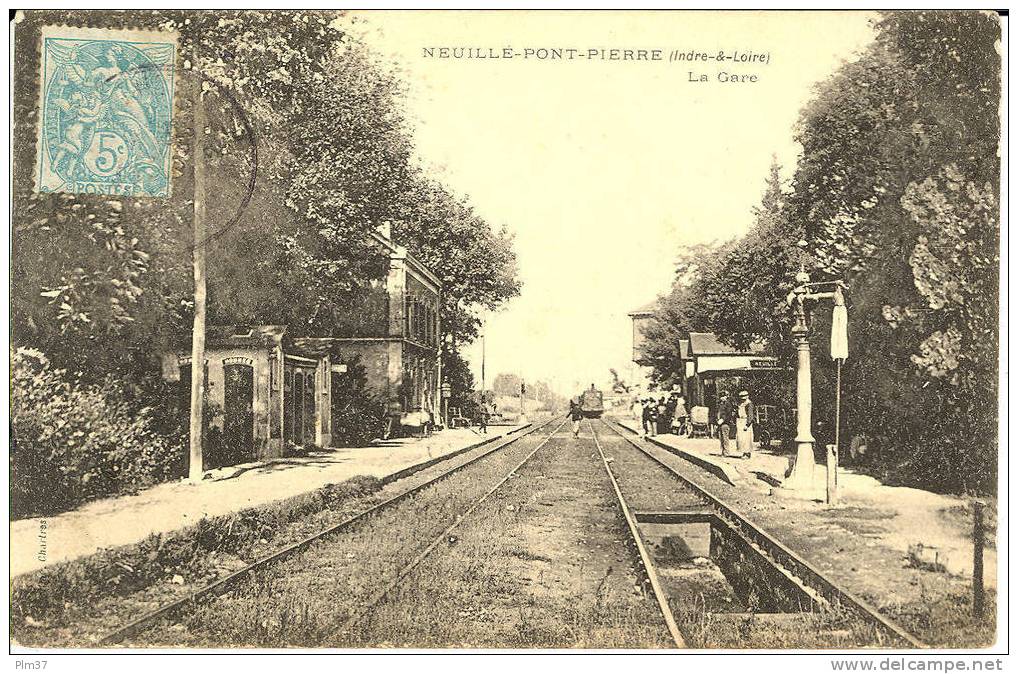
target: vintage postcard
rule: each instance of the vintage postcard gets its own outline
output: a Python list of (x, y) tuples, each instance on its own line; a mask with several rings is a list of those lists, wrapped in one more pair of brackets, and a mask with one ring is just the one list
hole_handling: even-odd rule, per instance
[(58, 653), (268, 649), (290, 653), (447, 650), (811, 653), (838, 668), (923, 669), (954, 648), (950, 669), (999, 669), (1008, 646), (1006, 449), (1006, 349), (1001, 348), (1002, 203), (1006, 203), (1006, 13), (977, 10), (783, 11), (237, 10), (25, 10), (13, 16), (10, 302), (10, 644), (19, 669), (40, 669)]

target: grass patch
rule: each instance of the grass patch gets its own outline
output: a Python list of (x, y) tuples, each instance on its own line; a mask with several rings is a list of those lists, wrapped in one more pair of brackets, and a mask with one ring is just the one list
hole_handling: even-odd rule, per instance
[(260, 571), (223, 596), (211, 599), (186, 615), (182, 625), (160, 624), (138, 637), (133, 646), (227, 647), (231, 646), (286, 647), (336, 646), (334, 633), (362, 603), (451, 522), (533, 446), (521, 442), (498, 451), (479, 462), (419, 492), (353, 528), (322, 541), (272, 567)]
[(97, 602), (114, 597), (125, 597), (176, 575), (186, 578), (205, 577), (213, 570), (218, 556), (251, 557), (255, 547), (272, 540), (290, 523), (335, 507), (341, 503), (378, 492), (383, 483), (375, 477), (357, 476), (338, 484), (331, 484), (305, 494), (220, 517), (204, 518), (191, 527), (165, 534), (154, 534), (135, 544), (102, 551), (86, 557), (54, 565), (14, 579), (11, 583), (11, 620), (14, 639), (22, 643), (37, 640), (40, 624), (52, 628), (66, 625)]

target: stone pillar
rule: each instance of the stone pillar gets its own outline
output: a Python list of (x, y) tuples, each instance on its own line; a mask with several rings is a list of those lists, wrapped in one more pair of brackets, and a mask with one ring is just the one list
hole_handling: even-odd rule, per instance
[[(809, 331), (806, 318), (804, 303), (807, 293), (807, 286), (803, 285), (796, 288), (790, 297), (790, 302), (796, 313), (796, 321), (791, 331), (796, 342), (797, 352), (797, 370), (796, 389), (797, 411), (797, 433), (795, 439), (797, 450), (796, 459), (789, 474), (779, 487), (772, 489), (772, 495), (811, 499), (823, 498), (814, 481), (816, 466), (813, 450), (814, 440), (811, 430), (812, 401), (811, 390), (811, 358), (808, 337)], [(804, 278), (796, 278), (804, 285), (810, 278), (803, 272), (799, 272)]]
[(331, 359), (327, 356), (323, 356), (319, 361), (316, 378), (317, 382), (316, 401), (316, 436), (315, 443), (320, 447), (325, 448), (331, 446)]

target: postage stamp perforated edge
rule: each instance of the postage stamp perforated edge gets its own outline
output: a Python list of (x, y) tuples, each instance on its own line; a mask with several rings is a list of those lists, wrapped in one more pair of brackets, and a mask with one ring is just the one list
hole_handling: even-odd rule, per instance
[(168, 198), (172, 192), (172, 160), (174, 148), (174, 121), (177, 115), (178, 74), (181, 60), (179, 35), (173, 31), (163, 30), (74, 26), (61, 24), (43, 26), (36, 44), (38, 59), (38, 88), (36, 130), (36, 150), (33, 166), (33, 188), (36, 193), (81, 193), (85, 190), (67, 189), (44, 189), (46, 178), (55, 178), (49, 173), (48, 142), (46, 135), (47, 112), (46, 105), (48, 82), (46, 42), (50, 38), (86, 41), (121, 42), (129, 44), (164, 44), (171, 47), (172, 54), (165, 67), (158, 69), (163, 73), (168, 89), (167, 113), (169, 132), (165, 140), (165, 157), (162, 168), (165, 176), (165, 187), (154, 194), (147, 194), (142, 190), (129, 194), (121, 192), (109, 196), (127, 196)]

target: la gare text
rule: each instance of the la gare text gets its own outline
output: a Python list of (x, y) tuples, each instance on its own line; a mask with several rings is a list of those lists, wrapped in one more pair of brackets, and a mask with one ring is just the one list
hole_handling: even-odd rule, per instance
[(713, 82), (726, 83), (756, 83), (760, 81), (758, 74), (748, 73), (744, 73), (738, 74), (725, 71), (720, 71), (712, 75), (691, 71), (687, 71), (687, 82), (694, 83), (709, 83)]

